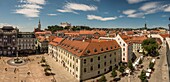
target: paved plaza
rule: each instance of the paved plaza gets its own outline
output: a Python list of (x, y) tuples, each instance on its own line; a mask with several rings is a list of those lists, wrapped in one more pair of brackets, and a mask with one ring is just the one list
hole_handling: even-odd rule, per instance
[[(63, 68), (53, 60), (50, 60), (53, 58), (51, 58), (46, 55), (33, 55), (35, 56), (23, 57), (25, 58), (29, 58), (30, 60), (26, 65), (20, 66), (12, 66), (6, 63), (9, 59), (12, 59), (8, 57), (2, 57), (0, 60), (0, 82), (52, 82), (52, 79), (55, 79), (56, 81), (57, 82), (78, 82), (75, 78), (70, 75), (66, 70), (60, 68)], [(54, 73), (56, 74), (53, 76), (45, 76), (44, 72), (44, 68), (37, 62), (40, 62), (42, 56), (45, 56), (47, 60), (47, 62), (50, 66), (52, 70), (53, 74)], [(30, 75), (29, 73), (30, 71)]]

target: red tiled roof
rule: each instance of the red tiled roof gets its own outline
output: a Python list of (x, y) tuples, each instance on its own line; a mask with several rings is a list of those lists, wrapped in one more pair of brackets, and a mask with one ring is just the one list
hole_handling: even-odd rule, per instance
[(54, 41), (49, 42), (49, 44), (56, 46), (64, 39), (62, 38), (56, 37), (52, 40)]
[(132, 38), (132, 42), (135, 43), (140, 43), (140, 44), (145, 40), (148, 38), (145, 36), (135, 36), (133, 37)]
[(170, 34), (161, 34), (159, 35), (163, 38), (170, 37)]
[(96, 42), (91, 42), (75, 41), (65, 40), (60, 44), (59, 45), (59, 46), (65, 49), (73, 54), (77, 55), (78, 56), (85, 56), (94, 55), (108, 51), (115, 50), (115, 49), (119, 49), (120, 47), (116, 41), (114, 40), (110, 41)]

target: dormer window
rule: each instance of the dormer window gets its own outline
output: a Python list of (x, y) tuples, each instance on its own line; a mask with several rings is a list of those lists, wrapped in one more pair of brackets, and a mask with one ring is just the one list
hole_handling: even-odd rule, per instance
[(82, 50), (78, 50), (78, 53), (82, 52)]
[(85, 51), (88, 53), (90, 53), (90, 50)]
[(106, 50), (108, 50), (108, 47), (106, 47)]
[(71, 47), (72, 50), (74, 47)]
[(115, 47), (116, 49), (116, 46)]
[(111, 45), (110, 49), (113, 49)]
[(94, 49), (94, 52), (97, 52), (97, 49)]
[(101, 51), (103, 51), (103, 48), (101, 48)]

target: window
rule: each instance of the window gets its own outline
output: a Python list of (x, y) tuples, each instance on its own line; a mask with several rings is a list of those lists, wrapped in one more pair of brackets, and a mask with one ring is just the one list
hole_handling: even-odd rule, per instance
[(125, 46), (125, 44), (122, 45)]
[(106, 72), (106, 69), (103, 70)]
[(125, 60), (125, 58), (122, 59)]
[(106, 60), (106, 55), (104, 57)]
[(98, 68), (100, 68), (100, 64), (98, 64)]
[(78, 59), (76, 59), (76, 63), (78, 63)]
[(103, 51), (103, 48), (101, 48), (101, 51)]
[(98, 71), (98, 74), (100, 74), (100, 71)]
[(100, 60), (100, 56), (99, 55), (98, 60)]
[(114, 55), (116, 55), (116, 52), (114, 52)]
[(104, 66), (106, 66), (106, 62), (104, 62)]
[(84, 72), (86, 72), (86, 68), (84, 68)]
[(110, 60), (110, 65), (112, 62), (112, 60)]
[(76, 67), (76, 71), (78, 71), (78, 67)]
[(125, 53), (123, 53), (123, 56), (125, 56)]
[(112, 46), (109, 48), (112, 49)]
[(74, 62), (74, 58), (73, 56), (73, 60)]
[(113, 54), (110, 54), (110, 58), (112, 55)]
[(94, 49), (94, 52), (97, 52), (97, 49)]
[(90, 50), (85, 51), (88, 53), (90, 53)]
[(93, 66), (91, 66), (91, 72), (93, 70)]
[(108, 50), (108, 47), (106, 47), (106, 50)]
[(91, 58), (91, 62), (93, 62), (93, 58)]
[(125, 48), (123, 48), (123, 51), (125, 51)]
[(116, 58), (114, 58), (115, 63), (116, 62)]
[(86, 59), (84, 59), (84, 64), (86, 64)]

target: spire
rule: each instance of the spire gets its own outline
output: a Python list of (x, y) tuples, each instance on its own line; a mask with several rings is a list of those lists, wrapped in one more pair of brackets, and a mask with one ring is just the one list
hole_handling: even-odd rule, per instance
[(41, 23), (39, 18), (39, 20), (38, 29), (41, 30)]

